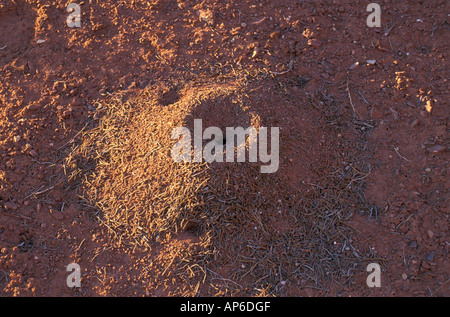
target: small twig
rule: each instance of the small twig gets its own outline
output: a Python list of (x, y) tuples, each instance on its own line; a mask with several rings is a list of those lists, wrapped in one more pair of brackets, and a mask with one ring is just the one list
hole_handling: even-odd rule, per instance
[(30, 160), (34, 162), (35, 162), (41, 165), (46, 164), (54, 164), (51, 162), (39, 162), (38, 160), (32, 159)]
[(375, 219), (378, 220), (378, 211), (376, 207), (374, 206), (373, 205), (370, 209), (370, 214), (368, 219), (369, 221), (372, 217), (372, 214), (375, 209)]
[(384, 33), (384, 36), (388, 36), (396, 24), (397, 21), (396, 21), (389, 27), (388, 28)]
[(8, 282), (8, 274), (3, 270), (1, 271), (4, 275), (2, 279), (4, 278), (6, 281), (7, 284)]
[(431, 289), (430, 292), (431, 296), (434, 296), (434, 293), (440, 289), (440, 288), (446, 284), (447, 284), (447, 283), (450, 279), (447, 279), (444, 283), (439, 286), (433, 291), (431, 293)]
[(356, 111), (354, 104), (353, 104), (351, 95), (349, 87), (349, 82), (347, 81), (346, 89), (348, 93), (349, 100), (353, 110), (353, 112), (357, 114), (360, 118), (362, 121), (362, 118), (360, 114)]
[(415, 214), (412, 214), (408, 217), (406, 217), (408, 218), (398, 224), (395, 228), (396, 229), (398, 229), (402, 224), (408, 222), (406, 221), (410, 221), (408, 220)]
[(180, 250), (178, 251), (177, 252), (171, 260), (170, 262), (164, 270), (162, 274), (163, 277), (166, 272), (174, 262), (176, 258), (180, 252)]
[(362, 98), (365, 102), (367, 104), (368, 104), (370, 103), (366, 100), (361, 92), (357, 90), (353, 87), (353, 88), (357, 93), (358, 91), (358, 93)]
[(397, 23), (397, 22), (399, 19), (398, 17), (393, 23), (393, 24), (386, 29), (383, 35), (385, 36), (389, 36), (390, 33), (394, 27)]
[(394, 147), (395, 152), (400, 156), (398, 157), (400, 157), (409, 162), (411, 162), (411, 161), (402, 156), (398, 151), (399, 148), (398, 147)]
[(6, 46), (0, 47), (0, 50), (6, 49), (5, 48), (9, 45), (4, 45)]
[(25, 199), (30, 197), (33, 196), (41, 194), (53, 189), (55, 187), (53, 186), (50, 187), (44, 190), (36, 192), (34, 192), (24, 198)]
[(292, 70), (293, 66), (293, 62), (295, 61), (291, 60), (289, 63), (289, 69), (285, 71), (281, 72), (277, 72), (269, 71), (271, 74), (280, 75), (284, 74)]

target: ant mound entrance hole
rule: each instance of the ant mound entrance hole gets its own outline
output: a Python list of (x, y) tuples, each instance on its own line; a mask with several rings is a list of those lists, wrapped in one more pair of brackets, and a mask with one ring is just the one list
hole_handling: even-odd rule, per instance
[(251, 125), (251, 115), (248, 111), (244, 110), (243, 102), (237, 95), (232, 94), (230, 95), (226, 95), (218, 96), (212, 99), (205, 100), (195, 107), (189, 116), (188, 121), (188, 126), (192, 128), (192, 120), (197, 119), (202, 120), (202, 125), (204, 128), (211, 127), (219, 127), (224, 133), (227, 127), (241, 127), (246, 128)]
[[(218, 167), (218, 162), (222, 168), (229, 163), (237, 162), (237, 157), (238, 149), (242, 152), (245, 148), (245, 161), (248, 162), (249, 131), (252, 129), (256, 132), (260, 124), (259, 118), (255, 112), (251, 111), (241, 93), (231, 90), (200, 99), (194, 104), (185, 118), (183, 125), (189, 129), (193, 141), (201, 139), (203, 159), (206, 162), (210, 162), (213, 166)], [(234, 159), (232, 160), (227, 152), (231, 146), (235, 150)], [(208, 159), (204, 156), (210, 154), (213, 156)]]
[(15, 2), (8, 0), (0, 0), (0, 67), (6, 65), (24, 53), (29, 46), (34, 36), (34, 32), (35, 16), (30, 6), (26, 3), (22, 1)]

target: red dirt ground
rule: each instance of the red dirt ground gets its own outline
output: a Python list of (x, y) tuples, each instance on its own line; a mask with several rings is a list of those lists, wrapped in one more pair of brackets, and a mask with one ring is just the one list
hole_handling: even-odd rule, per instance
[[(372, 250), (373, 258), (383, 263), (381, 288), (371, 289), (366, 286), (367, 271), (357, 272), (351, 282), (344, 285), (330, 283), (325, 290), (287, 282), (281, 294), (285, 296), (449, 296), (448, 229), (448, 81), (449, 5), (447, 1), (378, 1), (382, 9), (382, 28), (369, 28), (366, 24), (368, 2), (343, 0), (311, 1), (267, 0), (255, 1), (179, 0), (123, 1), (80, 1), (83, 27), (70, 29), (66, 24), (68, 0), (0, 0), (0, 296), (169, 296), (183, 293), (184, 286), (167, 271), (181, 253), (200, 247), (201, 242), (194, 234), (183, 233), (148, 250), (120, 249), (108, 244), (106, 228), (92, 218), (89, 207), (81, 204), (74, 191), (67, 186), (64, 159), (67, 151), (94, 112), (94, 102), (105, 100), (115, 91), (128, 99), (150, 87), (160, 87), (162, 105), (173, 103), (179, 97), (171, 85), (180, 74), (200, 75), (226, 71), (239, 77), (264, 72), (282, 84), (305, 77), (310, 80), (288, 90), (293, 100), (301, 101), (313, 96), (333, 96), (358, 120), (370, 123), (370, 128), (362, 125), (359, 130), (369, 129), (365, 143), (353, 145), (364, 154), (371, 169), (366, 179), (365, 197), (376, 209), (369, 219), (368, 214), (355, 214), (347, 224), (353, 229), (353, 247)], [(66, 286), (66, 266), (75, 260), (82, 266), (82, 288), (72, 289)], [(306, 164), (293, 162), (292, 172), (281, 166), (293, 185), (302, 186), (295, 180), (304, 176), (306, 184), (315, 181)], [(208, 287), (208, 283), (200, 280), (197, 289), (199, 296), (226, 295), (234, 293)], [(216, 273), (224, 280), (232, 276), (234, 267), (222, 266)], [(244, 278), (238, 284), (250, 285), (252, 281)]]

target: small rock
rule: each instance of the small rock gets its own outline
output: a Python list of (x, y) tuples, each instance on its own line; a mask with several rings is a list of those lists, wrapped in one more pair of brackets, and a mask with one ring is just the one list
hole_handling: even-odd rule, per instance
[(259, 54), (260, 50), (258, 47), (256, 47), (253, 52), (252, 54), (252, 58), (254, 58)]
[(35, 157), (39, 154), (34, 150), (32, 150), (29, 152), (32, 157)]
[(349, 69), (352, 69), (356, 68), (359, 64), (359, 62), (356, 62), (350, 66)]
[(58, 220), (62, 220), (64, 217), (64, 215), (59, 211), (52, 209), (50, 209), (50, 212), (55, 219)]
[(433, 261), (434, 257), (434, 252), (430, 252), (426, 257), (425, 260), (431, 262)]
[(416, 248), (417, 247), (417, 243), (414, 239), (413, 241), (410, 241), (408, 245), (410, 248)]
[(431, 270), (431, 265), (427, 262), (423, 262), (422, 264), (422, 268), (426, 270)]
[(320, 47), (322, 45), (322, 41), (321, 41), (317, 39), (309, 39), (308, 41), (308, 45), (311, 46), (316, 47)]
[(243, 28), (247, 27), (247, 23), (243, 22), (241, 24), (242, 29)]
[(434, 232), (430, 230), (427, 231), (429, 237), (432, 239), (434, 236)]
[(374, 65), (376, 62), (376, 60), (367, 60), (366, 63), (372, 65)]
[(21, 137), (19, 136), (14, 136), (14, 142), (16, 143), (20, 141), (21, 139)]
[(425, 168), (425, 172), (429, 173), (430, 171), (431, 173), (431, 168)]
[(402, 274), (402, 279), (405, 280), (407, 280), (408, 279), (408, 275), (405, 273)]
[(437, 145), (430, 147), (429, 150), (432, 154), (433, 153), (439, 154), (445, 152), (446, 148), (445, 146), (440, 145)]
[(17, 209), (17, 205), (15, 203), (9, 202), (5, 202), (4, 204), (4, 208), (7, 210), (15, 210)]
[(40, 39), (36, 41), (38, 43), (36, 44), (41, 44), (46, 42), (46, 40), (42, 39)]

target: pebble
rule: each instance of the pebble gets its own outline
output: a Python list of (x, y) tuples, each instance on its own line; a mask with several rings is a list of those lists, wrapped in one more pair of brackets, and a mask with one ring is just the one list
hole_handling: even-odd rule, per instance
[(64, 217), (64, 215), (59, 211), (52, 209), (50, 209), (50, 212), (55, 219), (58, 220), (62, 220)]
[(243, 22), (241, 24), (242, 29), (243, 28), (247, 27), (247, 23)]
[(21, 137), (19, 136), (14, 136), (14, 142), (16, 143), (20, 141), (21, 139)]
[(367, 62), (366, 60), (367, 64), (374, 65), (376, 62), (376, 60), (367, 60)]
[(17, 209), (17, 205), (15, 203), (9, 202), (5, 202), (4, 205), (5, 209), (8, 210), (15, 210)]
[(445, 146), (440, 145), (437, 145), (430, 147), (429, 150), (432, 154), (433, 153), (439, 154), (445, 152), (446, 148)]
[(322, 45), (322, 41), (321, 41), (317, 39), (309, 39), (308, 41), (308, 45), (311, 46), (316, 47), (320, 47)]
[(425, 172), (429, 173), (430, 171), (431, 173), (431, 168), (425, 168)]
[(434, 258), (434, 254), (435, 253), (431, 252), (426, 256), (425, 260), (431, 262), (432, 262)]
[(422, 265), (423, 269), (427, 270), (431, 270), (431, 265), (427, 262), (423, 262)]
[(256, 47), (253, 52), (252, 54), (252, 58), (254, 58), (259, 54), (260, 50), (258, 47)]
[(429, 237), (432, 239), (434, 236), (434, 232), (430, 230), (427, 231)]
[[(356, 62), (350, 66), (349, 69), (353, 69), (357, 67), (359, 64), (359, 62)], [(353, 52), (352, 53), (353, 55)]]
[(405, 280), (407, 280), (408, 279), (408, 275), (405, 273), (402, 274), (402, 279)]

